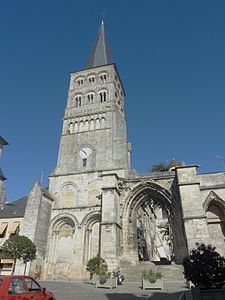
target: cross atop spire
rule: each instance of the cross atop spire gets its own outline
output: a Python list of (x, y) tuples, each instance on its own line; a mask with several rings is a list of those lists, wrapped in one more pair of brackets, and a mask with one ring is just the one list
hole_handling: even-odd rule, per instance
[(93, 47), (90, 53), (86, 67), (87, 68), (93, 68), (99, 66), (110, 64), (112, 63), (112, 58), (110, 49), (106, 39), (106, 36), (104, 26), (104, 22), (103, 19), (100, 28), (98, 32), (98, 35)]

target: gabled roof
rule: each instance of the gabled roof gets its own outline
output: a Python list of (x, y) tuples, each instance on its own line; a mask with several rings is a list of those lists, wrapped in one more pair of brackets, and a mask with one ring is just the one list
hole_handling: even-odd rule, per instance
[(86, 67), (87, 69), (105, 65), (112, 64), (112, 58), (110, 48), (108, 43), (106, 39), (106, 36), (104, 26), (104, 22), (102, 21), (98, 34), (97, 38), (92, 49), (90, 53)]
[(0, 218), (8, 218), (23, 217), (25, 213), (26, 205), (27, 201), (27, 197), (23, 197), (23, 198), (17, 200), (11, 203), (5, 203), (0, 209)]
[(0, 179), (5, 180), (6, 180), (6, 177), (5, 177), (3, 172), (2, 171), (0, 167)]
[(3, 145), (8, 145), (8, 143), (5, 139), (0, 136), (0, 145), (5, 146)]

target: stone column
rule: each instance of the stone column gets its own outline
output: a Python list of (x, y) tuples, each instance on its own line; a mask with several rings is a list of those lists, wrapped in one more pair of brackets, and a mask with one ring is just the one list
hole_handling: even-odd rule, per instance
[(121, 227), (119, 223), (119, 200), (120, 194), (118, 188), (117, 182), (118, 178), (116, 174), (105, 174), (107, 175), (102, 175), (103, 179), (103, 184), (102, 191), (103, 189), (102, 200), (102, 217), (101, 228), (100, 233), (101, 231), (101, 238), (100, 254), (106, 261), (110, 272), (119, 266), (120, 235)]
[(185, 231), (188, 250), (189, 251), (194, 248), (195, 248), (198, 243), (209, 243), (209, 238), (206, 219), (203, 209), (200, 192), (200, 182), (196, 170), (198, 166), (194, 165), (192, 166), (183, 166), (175, 168), (177, 179), (178, 185), (181, 201), (182, 210), (183, 214), (183, 219)]

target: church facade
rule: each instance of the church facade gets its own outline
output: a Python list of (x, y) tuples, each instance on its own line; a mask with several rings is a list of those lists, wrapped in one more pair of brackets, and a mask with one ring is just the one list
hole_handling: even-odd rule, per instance
[[(86, 265), (89, 259), (99, 254), (105, 259), (110, 270), (118, 269), (123, 261), (138, 265), (138, 261), (173, 262), (180, 264), (184, 256), (199, 243), (212, 243), (221, 254), (225, 256), (225, 173), (221, 172), (198, 174), (196, 165), (175, 167), (166, 172), (139, 175), (131, 171), (130, 162), (131, 144), (127, 141), (124, 101), (125, 94), (116, 65), (112, 61), (109, 47), (106, 39), (103, 22), (85, 69), (71, 74), (67, 102), (63, 122), (57, 165), (51, 175), (48, 190), (41, 189), (40, 183), (36, 183), (27, 197), (20, 233), (29, 237), (34, 241), (38, 248), (37, 258), (30, 266), (30, 273), (40, 272), (42, 279), (64, 279), (68, 280), (86, 277)], [(4, 208), (0, 216), (1, 222), (4, 218)]]

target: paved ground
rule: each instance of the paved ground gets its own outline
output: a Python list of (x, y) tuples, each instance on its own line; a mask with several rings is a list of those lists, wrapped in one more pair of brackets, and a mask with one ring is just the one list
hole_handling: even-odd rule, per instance
[(112, 290), (100, 288), (96, 289), (95, 287), (90, 284), (82, 282), (66, 282), (46, 281), (42, 281), (41, 284), (47, 288), (55, 293), (56, 300), (113, 300), (117, 299), (126, 300), (140, 300), (144, 299), (157, 300), (178, 300), (183, 291), (187, 291), (184, 282), (170, 282), (164, 281), (164, 290), (142, 290), (139, 283), (126, 283), (125, 281), (123, 286), (117, 286), (117, 288)]

